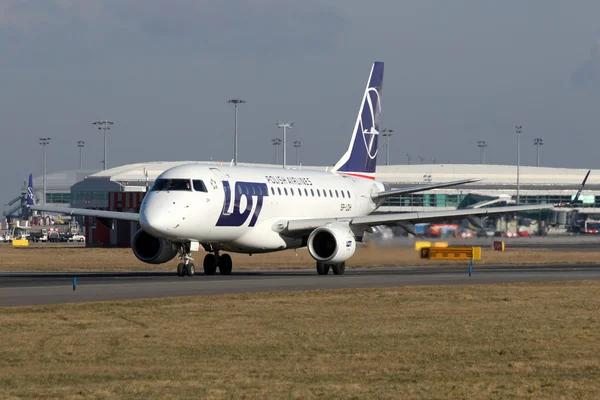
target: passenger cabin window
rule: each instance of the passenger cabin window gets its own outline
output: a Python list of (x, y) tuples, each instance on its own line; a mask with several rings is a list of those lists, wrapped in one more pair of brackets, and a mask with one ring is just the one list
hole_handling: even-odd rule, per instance
[(284, 188), (284, 192), (286, 196), (288, 195), (287, 188)]
[(190, 179), (157, 179), (152, 187), (150, 191), (191, 191)]
[(278, 187), (277, 190), (278, 190), (278, 194), (281, 195), (282, 193), (281, 192), (281, 188)]
[(331, 189), (329, 191), (330, 197), (333, 197), (333, 193)]
[(345, 198), (345, 194), (343, 190), (339, 191), (341, 192), (342, 198)]
[(208, 191), (203, 181), (201, 180), (193, 180), (193, 185), (194, 191), (199, 192), (206, 192)]
[(273, 187), (271, 187), (271, 191), (272, 195), (275, 195), (275, 191)]

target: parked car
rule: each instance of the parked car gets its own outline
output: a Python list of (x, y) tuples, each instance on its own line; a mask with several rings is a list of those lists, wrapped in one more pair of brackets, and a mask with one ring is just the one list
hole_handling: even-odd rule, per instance
[(481, 230), (477, 231), (477, 237), (494, 237), (495, 233), (493, 230), (489, 229), (479, 229)]
[(85, 236), (81, 235), (72, 235), (68, 240), (69, 242), (78, 243), (84, 243), (85, 241)]

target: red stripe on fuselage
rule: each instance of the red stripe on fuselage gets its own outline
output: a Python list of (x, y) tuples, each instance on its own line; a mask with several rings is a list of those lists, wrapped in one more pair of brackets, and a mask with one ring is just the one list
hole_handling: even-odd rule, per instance
[(375, 180), (375, 177), (373, 176), (359, 174), (346, 172), (342, 172), (338, 171), (338, 173), (352, 176), (357, 177), (364, 178), (372, 180)]

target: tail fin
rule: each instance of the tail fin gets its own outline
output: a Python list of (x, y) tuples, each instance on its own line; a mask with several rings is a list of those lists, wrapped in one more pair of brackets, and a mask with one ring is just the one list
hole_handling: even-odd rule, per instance
[(32, 184), (32, 174), (29, 174), (28, 182), (27, 191), (25, 195), (25, 204), (21, 209), (22, 217), (28, 219), (30, 215), (30, 211), (29, 206), (35, 205), (34, 204), (34, 194)]
[(34, 205), (34, 196), (32, 180), (32, 174), (29, 174), (28, 184), (27, 191), (27, 197), (26, 204), (29, 205)]
[(384, 62), (375, 62), (372, 67), (355, 126), (348, 150), (346, 152), (333, 168), (333, 171), (370, 178), (374, 178), (370, 175), (376, 171), (376, 160), (378, 148), (379, 122), (379, 118), (381, 110), (381, 95), (383, 79), (384, 66)]

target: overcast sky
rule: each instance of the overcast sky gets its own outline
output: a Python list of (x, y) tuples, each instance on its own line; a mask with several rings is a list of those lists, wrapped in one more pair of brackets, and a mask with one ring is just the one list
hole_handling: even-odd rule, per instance
[(405, 153), (451, 163), (478, 163), (477, 140), (486, 140), (488, 163), (515, 164), (515, 123), (523, 124), (522, 163), (535, 164), (534, 137), (543, 137), (542, 163), (547, 166), (600, 168), (600, 57), (598, 53), (600, 3), (596, 0), (534, 0), (408, 1), (304, 0), (300, 1), (244, 0), (195, 1), (189, 0), (3, 0), (0, 4), (0, 99), (1, 137), (0, 199), (4, 204), (16, 195), (29, 172), (42, 174), (42, 151), (37, 139), (41, 136), (53, 137), (47, 151), (47, 172), (78, 168), (77, 140), (85, 140), (84, 168), (101, 168), (103, 135), (90, 124), (97, 119), (111, 119), (115, 124), (109, 135), (108, 166), (155, 160), (230, 160), (232, 156), (233, 108), (225, 102), (232, 97), (248, 100), (239, 110), (239, 161), (274, 162), (271, 140), (281, 134), (274, 125), (279, 119), (296, 122), (289, 134), (289, 159), (294, 159), (291, 141), (302, 140), (301, 159), (304, 164), (334, 164), (347, 146), (372, 61), (385, 61), (381, 127), (392, 128), (391, 163), (406, 163)]

